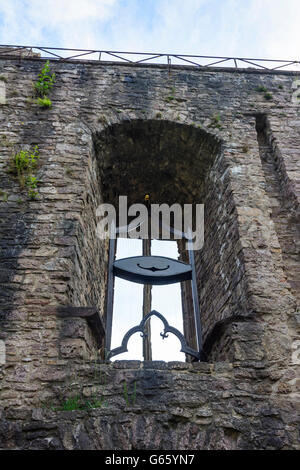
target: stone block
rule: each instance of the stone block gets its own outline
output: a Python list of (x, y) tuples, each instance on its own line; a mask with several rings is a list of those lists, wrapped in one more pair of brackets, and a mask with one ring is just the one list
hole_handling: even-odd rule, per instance
[(6, 347), (5, 342), (4, 340), (0, 340), (0, 365), (4, 365), (6, 362)]
[(0, 105), (5, 105), (6, 103), (6, 86), (5, 82), (0, 79)]

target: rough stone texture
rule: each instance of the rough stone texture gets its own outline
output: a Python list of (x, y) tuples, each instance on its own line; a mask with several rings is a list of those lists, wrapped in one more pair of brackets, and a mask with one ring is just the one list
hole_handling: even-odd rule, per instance
[(5, 342), (2, 340), (0, 340), (0, 364), (3, 365), (6, 363), (6, 351)]
[(6, 104), (6, 86), (4, 81), (0, 80), (0, 105), (2, 105)]
[[(0, 104), (0, 191), (0, 300), (1, 318), (0, 341), (6, 352), (1, 369), (1, 431), (3, 448), (208, 448), (299, 448), (299, 294), (299, 202), (300, 194), (299, 139), (300, 107), (292, 101), (292, 82), (299, 78), (296, 73), (249, 70), (201, 69), (175, 66), (170, 70), (163, 66), (52, 62), (51, 67), (58, 77), (51, 96), (53, 109), (43, 110), (32, 101), (32, 85), (44, 62), (37, 58), (17, 59), (0, 59), (1, 83), (5, 84), (6, 103)], [(73, 381), (86, 395), (93, 386), (93, 363), (99, 347), (86, 320), (78, 317), (62, 318), (48, 314), (51, 306), (96, 307), (105, 325), (105, 299), (107, 272), (107, 243), (96, 238), (96, 207), (102, 202), (115, 202), (119, 195), (128, 195), (129, 203), (142, 201), (148, 191), (153, 202), (205, 202), (205, 245), (196, 255), (196, 260), (205, 354), (210, 364), (117, 364), (100, 366), (111, 377), (104, 389), (109, 404), (96, 409), (67, 412), (41, 409), (43, 403), (69, 397), (71, 375), (78, 372)], [(12, 153), (39, 145), (40, 163), (38, 173), (40, 199), (31, 202), (15, 179), (6, 172)], [(124, 408), (123, 385), (137, 384), (137, 403), (129, 410)], [(184, 288), (184, 306), (188, 338), (193, 328), (189, 317), (191, 294)], [(271, 99), (258, 89), (263, 86), (271, 93)]]
[[(276, 392), (276, 402), (272, 397), (274, 379), (261, 368), (246, 368), (237, 363), (198, 363), (194, 364), (153, 362), (146, 365), (137, 361), (124, 361), (124, 363), (104, 364), (77, 363), (76, 374), (70, 371), (62, 379), (63, 367), (48, 367), (39, 372), (48, 381), (46, 405), (35, 409), (4, 409), (0, 418), (0, 449), (104, 449), (109, 450), (116, 449), (186, 449), (190, 450), (211, 449), (299, 449), (299, 406), (284, 387)], [(81, 396), (92, 402), (95, 398), (102, 399), (102, 406), (95, 409), (63, 411), (61, 403), (71, 396)], [(285, 386), (294, 388), (292, 377)], [(64, 387), (60, 384), (59, 380), (64, 382)]]
[(39, 53), (35, 52), (30, 48), (22, 46), (20, 47), (14, 47), (0, 46), (0, 55), (4, 58), (6, 58), (12, 56), (20, 58), (20, 59), (26, 57), (39, 57), (42, 55)]

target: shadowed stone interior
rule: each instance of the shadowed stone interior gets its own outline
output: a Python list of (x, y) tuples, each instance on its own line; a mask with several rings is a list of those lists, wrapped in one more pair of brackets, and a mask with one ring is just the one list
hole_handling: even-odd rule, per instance
[[(219, 219), (218, 212), (223, 201), (215, 203), (216, 197), (208, 197), (208, 190), (212, 193), (223, 190), (221, 185), (209, 176), (217, 157), (221, 155), (221, 141), (206, 131), (191, 126), (165, 121), (159, 119), (146, 121), (129, 121), (109, 127), (104, 131), (95, 135), (95, 156), (99, 170), (99, 185), (103, 202), (113, 204), (117, 211), (120, 194), (128, 197), (128, 207), (134, 203), (144, 203), (144, 195), (149, 193), (151, 203), (161, 204), (165, 203), (171, 205), (178, 202), (183, 209), (184, 204), (196, 204), (205, 202), (205, 213), (215, 220)], [(188, 297), (188, 304), (183, 306), (185, 335), (190, 345), (196, 348), (194, 317), (191, 293)], [(212, 264), (216, 262), (217, 252), (213, 252), (207, 242), (203, 250)], [(209, 325), (205, 325), (207, 321), (203, 314), (204, 331), (209, 330), (216, 320), (214, 312), (210, 312)], [(212, 227), (206, 221), (205, 223), (209, 228), (206, 233), (206, 238), (218, 240), (219, 231), (214, 229), (213, 233), (209, 232)], [(203, 266), (198, 270), (199, 292), (203, 291)], [(205, 311), (214, 299), (210, 297), (210, 292), (207, 292), (207, 297), (203, 301)], [(179, 242), (179, 251), (185, 250), (185, 245)], [(182, 287), (186, 292), (189, 287), (186, 282)], [(226, 238), (226, 231), (222, 230), (221, 236)], [(213, 173), (219, 172), (219, 163)], [(219, 240), (220, 247), (224, 240)], [(197, 259), (200, 253), (196, 252)]]
[(159, 204), (165, 203), (170, 205), (174, 203), (185, 204), (195, 204), (203, 201), (205, 190), (205, 181), (209, 169), (212, 165), (216, 156), (220, 151), (220, 141), (201, 129), (183, 124), (157, 119), (158, 120), (137, 121), (133, 120), (109, 127), (95, 136), (95, 148), (99, 164), (103, 198), (105, 202), (113, 204), (117, 209), (119, 195), (124, 195), (128, 197), (128, 205), (135, 203), (143, 203), (145, 194), (150, 194), (151, 202)]

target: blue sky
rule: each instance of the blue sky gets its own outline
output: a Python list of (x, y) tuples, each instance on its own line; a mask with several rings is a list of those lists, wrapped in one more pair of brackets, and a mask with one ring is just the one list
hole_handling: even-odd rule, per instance
[(300, 27), (299, 29), (300, 5), (299, 0), (72, 0), (0, 0), (0, 44), (15, 44), (87, 48), (149, 52), (167, 52), (209, 55), (229, 55), (295, 59), (299, 59)]

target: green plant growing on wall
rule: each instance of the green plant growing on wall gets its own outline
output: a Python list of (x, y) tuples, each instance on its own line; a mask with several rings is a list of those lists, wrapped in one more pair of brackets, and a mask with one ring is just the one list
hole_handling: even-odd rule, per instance
[(174, 96), (173, 96), (169, 95), (171, 96), (166, 96), (165, 101), (168, 103), (172, 103), (170, 102), (174, 100)]
[(208, 127), (212, 128), (216, 128), (220, 130), (222, 130), (221, 122), (221, 118), (220, 114), (216, 114), (211, 117), (211, 122)]
[(60, 407), (54, 408), (55, 411), (66, 411), (82, 409), (82, 404), (79, 397), (77, 396), (68, 398), (65, 402), (64, 401)]
[(170, 95), (166, 97), (165, 100), (165, 101), (169, 103), (173, 101), (174, 100), (174, 96)]
[[(89, 397), (85, 397), (84, 394), (83, 385), (79, 378), (78, 372), (76, 368), (72, 374), (70, 383), (67, 385), (67, 389), (63, 399), (58, 406), (48, 403), (44, 403), (43, 407), (52, 409), (54, 411), (86, 410), (90, 410), (96, 408), (100, 408), (108, 405), (105, 396), (104, 390), (106, 386), (106, 372), (102, 373), (101, 368), (97, 361), (97, 356), (94, 362), (94, 369), (93, 386), (94, 392)], [(76, 393), (74, 393), (74, 385), (78, 387), (79, 386)]]
[(45, 108), (50, 108), (52, 107), (52, 103), (50, 99), (47, 97), (45, 96), (42, 98), (39, 97), (37, 100), (37, 103), (40, 107)]
[(12, 142), (8, 141), (7, 137), (4, 133), (1, 137), (2, 141), (1, 144), (4, 146), (8, 147), (12, 147), (15, 145)]
[(33, 199), (37, 199), (38, 195), (37, 185), (39, 181), (37, 179), (35, 176), (30, 175), (27, 177), (26, 184), (28, 188), (28, 197), (33, 200)]
[(271, 93), (270, 92), (266, 92), (264, 95), (264, 98), (267, 100), (271, 100), (273, 97)]
[(255, 90), (261, 93), (264, 93), (264, 98), (267, 100), (271, 100), (273, 97), (271, 93), (269, 92), (265, 86), (259, 85), (261, 86), (258, 86)]
[(9, 172), (17, 177), (21, 190), (26, 186), (28, 187), (28, 197), (31, 199), (36, 199), (38, 195), (37, 185), (39, 181), (37, 179), (35, 175), (37, 168), (39, 157), (38, 145), (37, 147), (36, 145), (32, 151), (21, 150), (13, 156), (10, 162), (9, 168)]
[(72, 177), (74, 174), (73, 170), (69, 167), (67, 166), (66, 165), (64, 172), (65, 170), (65, 174), (68, 176)]
[(172, 101), (175, 99), (175, 87), (172, 87), (170, 91), (170, 93), (167, 97), (166, 95), (165, 101), (170, 103)]
[(65, 400), (61, 405), (57, 407), (51, 406), (52, 410), (55, 411), (61, 411), (82, 410), (86, 410), (95, 408), (99, 408), (103, 406), (104, 402), (103, 398), (99, 399), (94, 398), (90, 400), (88, 400), (84, 399), (79, 396), (73, 396), (75, 397), (70, 397)]
[(9, 95), (11, 97), (15, 97), (19, 96), (19, 92), (16, 90), (12, 90)]
[(35, 84), (34, 86), (36, 91), (39, 96), (43, 98), (48, 96), (48, 94), (51, 90), (55, 82), (55, 73), (51, 73), (50, 68), (49, 61), (48, 59), (38, 76), (38, 80)]
[(258, 92), (262, 93), (263, 92), (267, 92), (267, 88), (265, 86), (261, 85), (260, 85), (254, 89)]
[[(34, 86), (35, 91), (38, 96), (37, 100), (33, 100), (33, 101), (38, 104), (41, 108), (48, 109), (52, 107), (52, 103), (48, 95), (52, 88), (55, 82), (55, 73), (51, 73), (49, 60), (47, 60), (41, 71), (38, 75), (38, 79)], [(29, 98), (29, 103), (33, 99)]]

